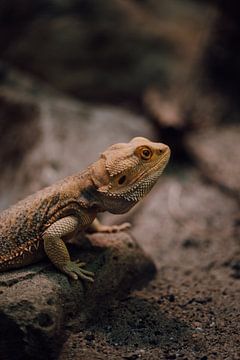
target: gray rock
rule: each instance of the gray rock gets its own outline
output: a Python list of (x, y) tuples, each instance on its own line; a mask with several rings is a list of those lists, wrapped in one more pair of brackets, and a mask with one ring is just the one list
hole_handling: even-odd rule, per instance
[(46, 262), (15, 271), (0, 274), (0, 359), (21, 359), (30, 356), (36, 359), (54, 359), (61, 348), (64, 337), (63, 327), (80, 313), (80, 318), (83, 324), (96, 313), (107, 307), (114, 299), (124, 297), (131, 290), (142, 286), (155, 275), (155, 267), (150, 259), (127, 233), (120, 233), (110, 235), (102, 234), (94, 234), (90, 236), (90, 240), (84, 239), (81, 251), (74, 249), (72, 255), (88, 263), (87, 268), (95, 272), (96, 276), (94, 284), (84, 283), (77, 281), (69, 281), (67, 277), (55, 270), (51, 264)]
[(234, 200), (227, 196), (218, 189), (208, 184), (204, 183), (198, 173), (187, 170), (163, 179), (159, 186), (154, 189), (146, 200), (145, 205), (136, 214), (133, 220), (133, 227), (132, 232), (145, 251), (152, 256), (159, 269), (168, 268), (178, 268), (182, 271), (194, 271), (201, 270), (209, 265), (209, 259), (215, 262), (217, 267), (226, 259), (237, 256), (239, 245), (234, 234), (238, 211), (238, 205)]
[[(156, 278), (145, 288), (132, 294), (127, 300), (119, 302), (108, 311), (102, 312), (97, 319), (84, 328), (78, 326), (77, 318), (75, 322), (76, 331), (71, 333), (64, 346), (60, 360), (80, 359), (122, 359), (142, 348), (146, 353), (139, 353), (139, 358), (146, 360), (153, 359), (166, 359), (169, 354), (176, 354), (176, 358), (184, 358), (193, 359), (212, 353), (213, 343), (217, 354), (225, 353), (227, 358), (235, 358), (238, 353), (239, 323), (238, 319), (240, 284), (238, 276), (240, 227), (238, 203), (215, 186), (204, 181), (197, 170), (183, 169), (172, 165), (171, 175), (168, 167), (157, 185), (146, 198), (134, 214), (127, 214), (133, 225), (131, 231), (146, 252), (154, 258), (158, 271)], [(194, 331), (196, 327), (202, 328), (204, 333)], [(87, 336), (92, 336), (95, 340), (89, 341)], [(224, 336), (224, 347), (221, 342)]]
[[(119, 215), (120, 222), (128, 220), (132, 223), (132, 227), (131, 232), (146, 252), (152, 256), (158, 268), (170, 267), (179, 267), (182, 271), (185, 267), (186, 270), (199, 267), (202, 268), (209, 263), (209, 257), (219, 263), (233, 256), (238, 252), (239, 244), (235, 234), (237, 226), (235, 224), (238, 220), (239, 207), (236, 201), (230, 198), (216, 187), (206, 183), (202, 180), (199, 172), (185, 169), (170, 175), (163, 175), (159, 182), (142, 202), (142, 206), (136, 207), (134, 211), (125, 215)], [(111, 224), (117, 221), (112, 215), (106, 213), (102, 222)]]
[(240, 200), (240, 171), (239, 166), (240, 140), (240, 125), (229, 125), (227, 126), (222, 126), (217, 128), (207, 129), (199, 133), (193, 133), (188, 136), (186, 143), (192, 155), (205, 177), (218, 184), (218, 185), (234, 195)]

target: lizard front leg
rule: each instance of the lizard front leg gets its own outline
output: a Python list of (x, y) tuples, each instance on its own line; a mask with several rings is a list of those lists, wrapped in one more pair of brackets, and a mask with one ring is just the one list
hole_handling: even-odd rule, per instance
[(131, 224), (127, 222), (119, 225), (105, 225), (100, 222), (96, 217), (93, 222), (88, 229), (91, 231), (89, 232), (100, 232), (111, 233), (123, 231), (130, 228), (131, 226)]
[(82, 268), (86, 263), (75, 262), (71, 261), (69, 253), (67, 248), (62, 238), (63, 237), (72, 234), (77, 229), (78, 225), (78, 219), (73, 216), (69, 216), (61, 219), (52, 224), (42, 235), (44, 242), (44, 249), (48, 257), (55, 266), (61, 271), (66, 274), (70, 277), (75, 280), (79, 278), (93, 282), (93, 273), (83, 269)]

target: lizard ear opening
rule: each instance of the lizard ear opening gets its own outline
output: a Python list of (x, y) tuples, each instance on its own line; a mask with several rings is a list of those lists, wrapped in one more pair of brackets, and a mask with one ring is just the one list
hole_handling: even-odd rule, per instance
[(123, 185), (125, 183), (126, 179), (126, 175), (121, 176), (118, 180), (118, 184), (120, 185)]

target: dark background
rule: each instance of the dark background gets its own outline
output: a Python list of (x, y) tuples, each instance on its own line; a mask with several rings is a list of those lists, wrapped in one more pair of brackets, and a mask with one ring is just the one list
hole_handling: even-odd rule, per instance
[[(99, 314), (99, 320), (80, 330), (76, 324), (64, 346), (61, 359), (104, 359), (111, 355), (112, 359), (213, 359), (239, 359), (239, 296), (240, 260), (239, 239), (240, 129), (239, 125), (240, 103), (240, 13), (237, 1), (157, 0), (14, 0), (0, 0), (0, 208), (4, 209), (22, 197), (65, 176), (82, 169), (110, 144), (140, 135), (168, 143), (172, 150), (172, 158), (161, 183), (138, 208), (127, 216), (133, 223), (132, 233), (144, 249), (153, 257), (158, 269), (156, 279), (145, 289), (113, 307), (109, 313)], [(104, 220), (110, 223), (122, 220), (106, 215)], [(185, 325), (191, 333), (184, 337), (182, 332)]]

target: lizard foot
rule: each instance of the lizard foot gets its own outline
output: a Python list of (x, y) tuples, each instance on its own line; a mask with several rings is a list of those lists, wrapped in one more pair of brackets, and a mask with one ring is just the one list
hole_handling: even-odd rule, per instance
[(97, 229), (98, 232), (109, 233), (114, 233), (126, 230), (130, 228), (131, 226), (131, 224), (127, 222), (119, 225), (113, 225), (107, 226), (109, 225), (104, 225), (100, 224)]
[(94, 273), (86, 270), (82, 268), (85, 264), (84, 262), (80, 262), (79, 260), (75, 261), (68, 261), (66, 265), (63, 267), (62, 271), (68, 275), (70, 277), (75, 280), (76, 280), (79, 278), (90, 282), (94, 282), (93, 276), (94, 278)]

